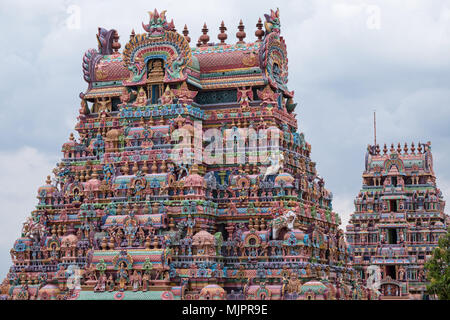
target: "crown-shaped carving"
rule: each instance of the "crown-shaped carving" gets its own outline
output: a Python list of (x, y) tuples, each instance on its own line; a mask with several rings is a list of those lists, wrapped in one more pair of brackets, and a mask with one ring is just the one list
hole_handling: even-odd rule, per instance
[(164, 10), (160, 13), (158, 13), (157, 9), (153, 9), (155, 10), (153, 12), (149, 11), (149, 23), (147, 24), (142, 23), (143, 29), (151, 35), (149, 36), (161, 36), (166, 31), (175, 31), (175, 27), (172, 19), (170, 23), (167, 22), (166, 14), (166, 10)]
[(280, 17), (279, 10), (278, 7), (276, 11), (271, 10), (271, 11), (270, 15), (266, 14), (264, 15), (266, 19), (265, 25), (266, 33), (267, 34), (268, 34), (272, 32), (280, 33)]

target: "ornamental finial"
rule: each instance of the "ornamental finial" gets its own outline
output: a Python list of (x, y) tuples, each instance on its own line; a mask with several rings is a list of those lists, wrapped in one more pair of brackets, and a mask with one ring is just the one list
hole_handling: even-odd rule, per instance
[(119, 38), (120, 38), (118, 33), (115, 29), (113, 35), (112, 49), (113, 49), (116, 54), (121, 47), (121, 44), (119, 42)]
[(203, 27), (202, 29), (202, 33), (203, 33), (199, 38), (199, 42), (201, 42), (201, 46), (207, 46), (210, 38), (208, 34), (207, 34), (209, 30), (207, 27), (206, 22), (205, 22)]
[(240, 40), (236, 43), (239, 44), (244, 44), (245, 42), (243, 40), (246, 36), (244, 29), (245, 28), (241, 18), (238, 26), (238, 30), (240, 30), (236, 33), (236, 37)]
[(220, 41), (220, 45), (224, 45), (226, 44), (225, 41), (227, 38), (227, 34), (224, 32), (228, 29), (225, 26), (223, 20), (219, 28), (220, 32), (218, 36), (218, 38), (221, 42)]
[(185, 24), (184, 28), (182, 32), (184, 36), (188, 43), (190, 43), (191, 39), (188, 35), (189, 33), (187, 25)]
[(260, 17), (256, 25), (257, 29), (255, 32), (255, 36), (259, 39), (255, 42), (261, 42), (263, 37), (265, 33), (264, 30), (262, 30), (263, 25)]
[(176, 32), (176, 30), (173, 19), (170, 20), (172, 21), (168, 24), (170, 32), (171, 31)]

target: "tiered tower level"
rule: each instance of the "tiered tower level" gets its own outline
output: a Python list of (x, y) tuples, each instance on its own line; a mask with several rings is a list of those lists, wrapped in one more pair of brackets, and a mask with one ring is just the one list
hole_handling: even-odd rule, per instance
[(444, 213), (445, 203), (441, 191), (437, 188), (430, 142), (409, 145), (391, 145), (390, 151), (385, 144), (382, 151), (378, 145), (369, 146), (366, 155), (362, 188), (355, 201), (355, 211), (351, 216), (346, 235), (347, 241), (351, 245), (354, 256), (353, 265), (366, 280), (379, 287), (382, 299), (421, 299), (426, 289), (426, 279), (423, 265), (438, 243), (438, 238), (446, 233), (448, 216)]
[[(86, 92), (80, 94), (81, 104), (76, 130), (80, 138), (73, 136), (62, 146), (63, 158), (38, 192), (38, 204), (24, 225), (21, 236), (10, 250), (13, 264), (2, 286), (2, 297), (13, 299), (351, 299), (375, 298), (374, 294), (363, 287), (349, 264), (350, 258), (338, 215), (331, 210), (332, 194), (324, 188), (324, 181), (317, 175), (315, 163), (310, 158), (311, 147), (298, 131), (293, 91), (287, 90), (288, 64), (285, 41), (280, 35), (279, 11), (272, 11), (256, 24), (256, 42), (247, 42), (242, 20), (237, 28), (237, 43), (227, 44), (227, 28), (221, 24), (218, 44), (210, 43), (206, 23), (196, 46), (191, 47), (187, 26), (180, 35), (166, 18), (165, 11), (158, 13), (155, 9), (141, 34), (132, 33), (122, 52), (117, 31), (98, 28), (98, 49), (88, 49), (83, 58), (82, 69), (88, 85)], [(213, 144), (212, 160), (201, 157)], [(268, 139), (269, 150), (265, 159), (261, 145)], [(183, 155), (189, 160), (179, 161), (174, 155)]]

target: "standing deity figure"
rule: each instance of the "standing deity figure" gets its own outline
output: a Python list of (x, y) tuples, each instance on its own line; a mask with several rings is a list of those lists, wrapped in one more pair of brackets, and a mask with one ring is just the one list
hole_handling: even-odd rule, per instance
[(406, 279), (404, 279), (405, 277), (405, 271), (403, 267), (402, 266), (399, 270), (398, 275), (398, 279), (402, 281)]
[(418, 278), (421, 283), (424, 279), (424, 271), (422, 269), (419, 271)]
[(135, 270), (133, 274), (130, 278), (133, 290), (134, 291), (138, 291), (141, 284), (141, 275)]
[(150, 280), (150, 275), (148, 271), (145, 271), (142, 277), (142, 289), (145, 293), (148, 289), (148, 288)]
[(240, 104), (242, 111), (247, 111), (249, 108), (250, 101), (253, 100), (253, 92), (250, 86), (249, 88), (246, 87), (242, 87), (244, 88), (238, 88), (237, 95), (237, 99)]
[(143, 227), (139, 227), (137, 234), (137, 236), (139, 240), (139, 244), (142, 245), (144, 243), (145, 237), (145, 233), (143, 229), (141, 228)]
[(400, 243), (403, 243), (404, 241), (404, 234), (403, 230), (400, 230), (399, 233), (399, 237)]
[(195, 219), (194, 221), (189, 213), (186, 223), (187, 229), (187, 236), (190, 237), (193, 235), (193, 229), (195, 226)]
[(127, 88), (123, 88), (122, 93), (122, 95), (120, 97), (121, 104), (117, 105), (120, 107), (125, 106), (130, 102), (131, 98), (131, 92), (128, 92)]
[(118, 228), (117, 233), (116, 231), (115, 237), (116, 245), (120, 247), (123, 239), (123, 232), (121, 228)]
[(386, 232), (384, 231), (382, 231), (380, 237), (381, 243), (385, 243), (386, 241)]
[(124, 291), (126, 288), (128, 282), (128, 278), (129, 278), (127, 270), (126, 270), (124, 265), (123, 262), (120, 266), (118, 273), (118, 277), (119, 277), (118, 281), (119, 285), (119, 289), (120, 291)]
[(97, 283), (94, 289), (94, 291), (98, 291), (102, 292), (105, 291), (107, 281), (107, 277), (106, 277), (105, 273), (102, 272), (98, 278)]
[(403, 177), (399, 176), (398, 179), (398, 181), (397, 185), (403, 189), (404, 185), (404, 181)]
[(99, 98), (97, 101), (98, 111), (97, 109), (98, 115), (98, 116), (100, 119), (104, 119), (108, 116), (108, 112), (112, 111), (112, 103), (111, 98)]

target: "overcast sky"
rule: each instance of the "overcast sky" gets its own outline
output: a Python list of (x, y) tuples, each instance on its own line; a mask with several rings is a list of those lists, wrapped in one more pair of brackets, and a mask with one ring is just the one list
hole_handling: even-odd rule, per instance
[(96, 33), (99, 26), (118, 30), (123, 49), (132, 29), (142, 34), (141, 21), (148, 22), (148, 12), (157, 5), (159, 10), (165, 9), (179, 31), (187, 24), (194, 45), (200, 35), (203, 22), (207, 23), (211, 40), (217, 42), (218, 27), (223, 19), (228, 30), (228, 43), (237, 41), (235, 35), (239, 19), (243, 20), (248, 41), (254, 41), (255, 24), (260, 17), (279, 6), (281, 16), (281, 33), (286, 40), (289, 60), (289, 89), (295, 91), (299, 127), (312, 147), (312, 160), (316, 161), (319, 174), (325, 178), (326, 187), (334, 193), (333, 208), (342, 216), (344, 228), (353, 209), (353, 200), (360, 188), (366, 146), (373, 141), (373, 109), (377, 111), (378, 143), (432, 141), (437, 181), (446, 198), (450, 196), (450, 128), (450, 0), (389, 0), (353, 1), (349, 0), (257, 1), (147, 1), (47, 1), (1, 0), (0, 5), (0, 28), (2, 32), (2, 54), (0, 58), (0, 168), (0, 213), (2, 220), (0, 227), (0, 277), (4, 278), (11, 263), (9, 252), (15, 239), (20, 236), (21, 226), (36, 204), (36, 191), (61, 157), (61, 146), (73, 131), (79, 106), (78, 94), (86, 89), (81, 67), (82, 57), (87, 48), (97, 48)]

